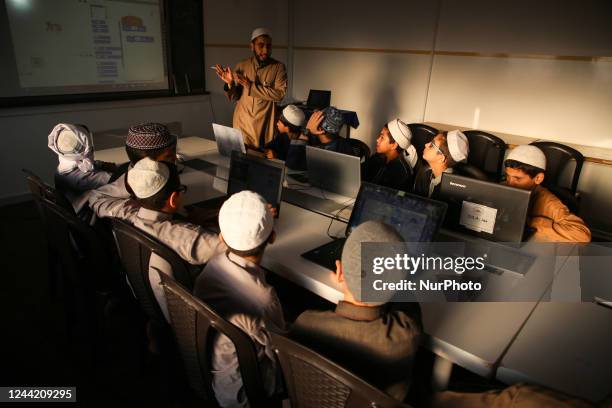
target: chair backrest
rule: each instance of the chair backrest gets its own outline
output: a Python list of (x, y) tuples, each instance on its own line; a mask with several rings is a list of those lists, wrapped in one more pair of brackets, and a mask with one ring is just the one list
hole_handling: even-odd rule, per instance
[(415, 148), (417, 152), (419, 158), (422, 158), (423, 150), (426, 144), (430, 142), (439, 132), (439, 130), (427, 125), (420, 123), (412, 123), (408, 125), (411, 131), (412, 135), (411, 143)]
[(486, 181), (498, 181), (492, 179), (488, 174), (478, 167), (468, 163), (457, 163), (453, 169), (457, 174), (476, 179)]
[(187, 262), (169, 248), (154, 238), (121, 219), (112, 218), (112, 226), (119, 253), (120, 259), (139, 304), (148, 317), (159, 323), (165, 323), (165, 318), (152, 289), (149, 278), (149, 266), (151, 255), (155, 253), (170, 264), (175, 279), (191, 289), (194, 285)]
[(29, 188), (38, 206), (38, 200), (44, 198), (54, 203), (68, 211), (74, 213), (74, 210), (72, 206), (65, 196), (52, 187), (45, 183), (41, 178), (31, 171), (27, 169), (21, 169), (26, 175), (26, 179)]
[(501, 173), (505, 152), (507, 147), (505, 142), (500, 138), (494, 135), (478, 130), (470, 130), (464, 132), (468, 140), (469, 148), (468, 163), (479, 168), (487, 174), (492, 182), (501, 180)]
[[(568, 146), (554, 142), (537, 141), (530, 144), (542, 149), (546, 157), (546, 167), (545, 178), (543, 184), (546, 186), (555, 186), (568, 188), (572, 194), (576, 194), (578, 184), (581, 171), (584, 161), (584, 156), (576, 150)], [(560, 179), (569, 161), (574, 161), (575, 165), (570, 184), (565, 186), (560, 185)]]
[(214, 338), (218, 334), (223, 334), (231, 340), (235, 347), (245, 392), (251, 407), (266, 406), (265, 402), (266, 398), (257, 358), (255, 347), (250, 337), (240, 329), (226, 320), (169, 276), (162, 275), (162, 284), (167, 302), (171, 325), (188, 377), (191, 388), (202, 398), (216, 403), (212, 386), (211, 362)]
[(362, 163), (370, 157), (370, 149), (367, 144), (362, 141), (358, 139), (352, 139), (347, 139), (353, 150), (354, 155), (361, 158)]
[(333, 362), (313, 351), (277, 333), (270, 332), (272, 344), (279, 359), (292, 407), (328, 407), (332, 408), (349, 407), (408, 407), (408, 406), (386, 394)]

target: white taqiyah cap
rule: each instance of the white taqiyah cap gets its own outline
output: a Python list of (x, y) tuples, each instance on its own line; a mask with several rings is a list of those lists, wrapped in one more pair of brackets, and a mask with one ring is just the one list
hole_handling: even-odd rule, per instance
[(300, 127), (304, 125), (305, 119), (305, 114), (301, 109), (294, 105), (289, 105), (284, 108), (282, 112), (282, 116), (290, 123), (295, 126)]
[(267, 35), (267, 36), (271, 37), (271, 30), (267, 29), (269, 28), (262, 27), (258, 27), (253, 30), (251, 36), (251, 41), (252, 41), (256, 38), (263, 35)]
[(59, 133), (56, 144), (58, 149), (62, 153), (80, 153), (84, 148), (83, 144), (79, 140), (75, 132), (70, 129), (66, 128)]
[(219, 227), (224, 240), (230, 248), (241, 251), (248, 251), (254, 249), (265, 242), (269, 237), (273, 229), (273, 217), (271, 212), (268, 208), (266, 201), (258, 194), (252, 191), (245, 190), (235, 194), (225, 201), (219, 212)]
[(159, 192), (166, 184), (169, 178), (170, 172), (168, 167), (165, 163), (152, 160), (151, 158), (145, 157), (137, 162), (132, 169), (129, 170), (127, 176), (127, 182), (137, 198), (145, 199), (152, 196)]
[(546, 170), (546, 158), (542, 150), (535, 146), (531, 145), (519, 145), (510, 151), (510, 152), (506, 158), (506, 160), (515, 160), (515, 161), (530, 165), (543, 170)]
[(411, 144), (412, 135), (408, 125), (403, 122), (399, 119), (395, 119), (387, 123), (387, 126), (393, 138), (398, 144), (402, 149), (406, 150)]
[(455, 162), (466, 162), (469, 152), (469, 144), (466, 136), (461, 131), (457, 130), (447, 132), (447, 143), (449, 150), (450, 155)]

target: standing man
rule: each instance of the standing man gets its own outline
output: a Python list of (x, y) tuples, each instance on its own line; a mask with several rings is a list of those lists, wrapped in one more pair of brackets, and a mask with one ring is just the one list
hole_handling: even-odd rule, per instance
[(272, 46), (271, 31), (265, 28), (257, 28), (252, 32), (250, 46), (253, 56), (238, 63), (233, 71), (228, 67), (223, 67), (218, 64), (214, 67), (218, 76), (225, 84), (224, 89), (229, 99), (237, 101), (233, 116), (233, 127), (241, 129), (246, 146), (258, 149), (263, 147), (273, 139), (277, 108), (276, 104), (284, 98), (287, 87), (287, 79), (286, 68), (284, 64), (271, 58)]

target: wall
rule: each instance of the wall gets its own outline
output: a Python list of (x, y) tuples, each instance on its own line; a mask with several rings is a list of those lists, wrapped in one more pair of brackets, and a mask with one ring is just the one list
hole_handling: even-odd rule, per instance
[(0, 202), (4, 204), (22, 199), (28, 190), (21, 169), (26, 167), (38, 174), (47, 181), (52, 181), (54, 169), (57, 165), (57, 156), (47, 148), (47, 136), (55, 124), (62, 122), (75, 123), (84, 123), (94, 132), (128, 127), (132, 124), (146, 121), (169, 122), (178, 121), (182, 123), (183, 134), (204, 136), (212, 134), (209, 96), (190, 96), (186, 97), (162, 98), (115, 102), (104, 102), (88, 104), (58, 105), (53, 106), (4, 109), (0, 112), (0, 133), (6, 145), (0, 150), (0, 173), (2, 177), (0, 188)]

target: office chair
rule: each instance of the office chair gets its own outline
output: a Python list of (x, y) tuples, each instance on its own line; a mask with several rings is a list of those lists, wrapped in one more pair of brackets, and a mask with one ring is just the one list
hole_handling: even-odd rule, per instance
[(506, 143), (500, 138), (494, 135), (478, 130), (470, 130), (464, 132), (468, 140), (469, 148), (468, 163), (480, 169), (485, 172), (491, 181), (500, 181), (503, 162), (506, 149)]
[(194, 279), (191, 266), (172, 250), (152, 237), (123, 220), (112, 218), (112, 227), (117, 245), (120, 259), (135, 296), (141, 308), (148, 318), (163, 328), (166, 324), (166, 320), (154, 294), (149, 278), (149, 266), (151, 255), (155, 253), (170, 264), (175, 279), (191, 290), (193, 287)]
[(211, 360), (213, 343), (217, 333), (227, 336), (235, 346), (241, 375), (245, 392), (251, 407), (258, 407), (278, 405), (278, 400), (276, 403), (267, 398), (260, 373), (256, 350), (250, 337), (237, 327), (226, 320), (200, 300), (196, 298), (183, 286), (167, 275), (162, 275), (162, 284), (167, 301), (170, 319), (170, 324), (187, 374), (190, 387), (201, 399), (214, 406), (218, 406), (212, 386)]
[(478, 167), (469, 163), (457, 163), (453, 168), (456, 174), (462, 175), (468, 177), (484, 181), (492, 181), (489, 174), (488, 174)]
[[(541, 149), (545, 153), (547, 166), (543, 185), (556, 195), (573, 213), (578, 213), (580, 202), (580, 196), (577, 190), (580, 175), (584, 160), (584, 156), (576, 150), (568, 146), (555, 142), (537, 141), (530, 144)], [(570, 178), (571, 180), (569, 184), (562, 185), (562, 176), (566, 168), (572, 161), (576, 163)]]
[(384, 393), (340, 366), (315, 352), (277, 333), (271, 332), (272, 345), (279, 359), (292, 407), (397, 407), (410, 407)]
[(347, 139), (353, 150), (355, 156), (360, 157), (362, 163), (370, 157), (370, 148), (362, 141), (358, 139), (352, 139)]
[(411, 142), (417, 151), (418, 157), (422, 158), (423, 151), (426, 144), (428, 143), (440, 132), (436, 129), (430, 126), (420, 123), (412, 123), (408, 125), (412, 134), (412, 138)]

